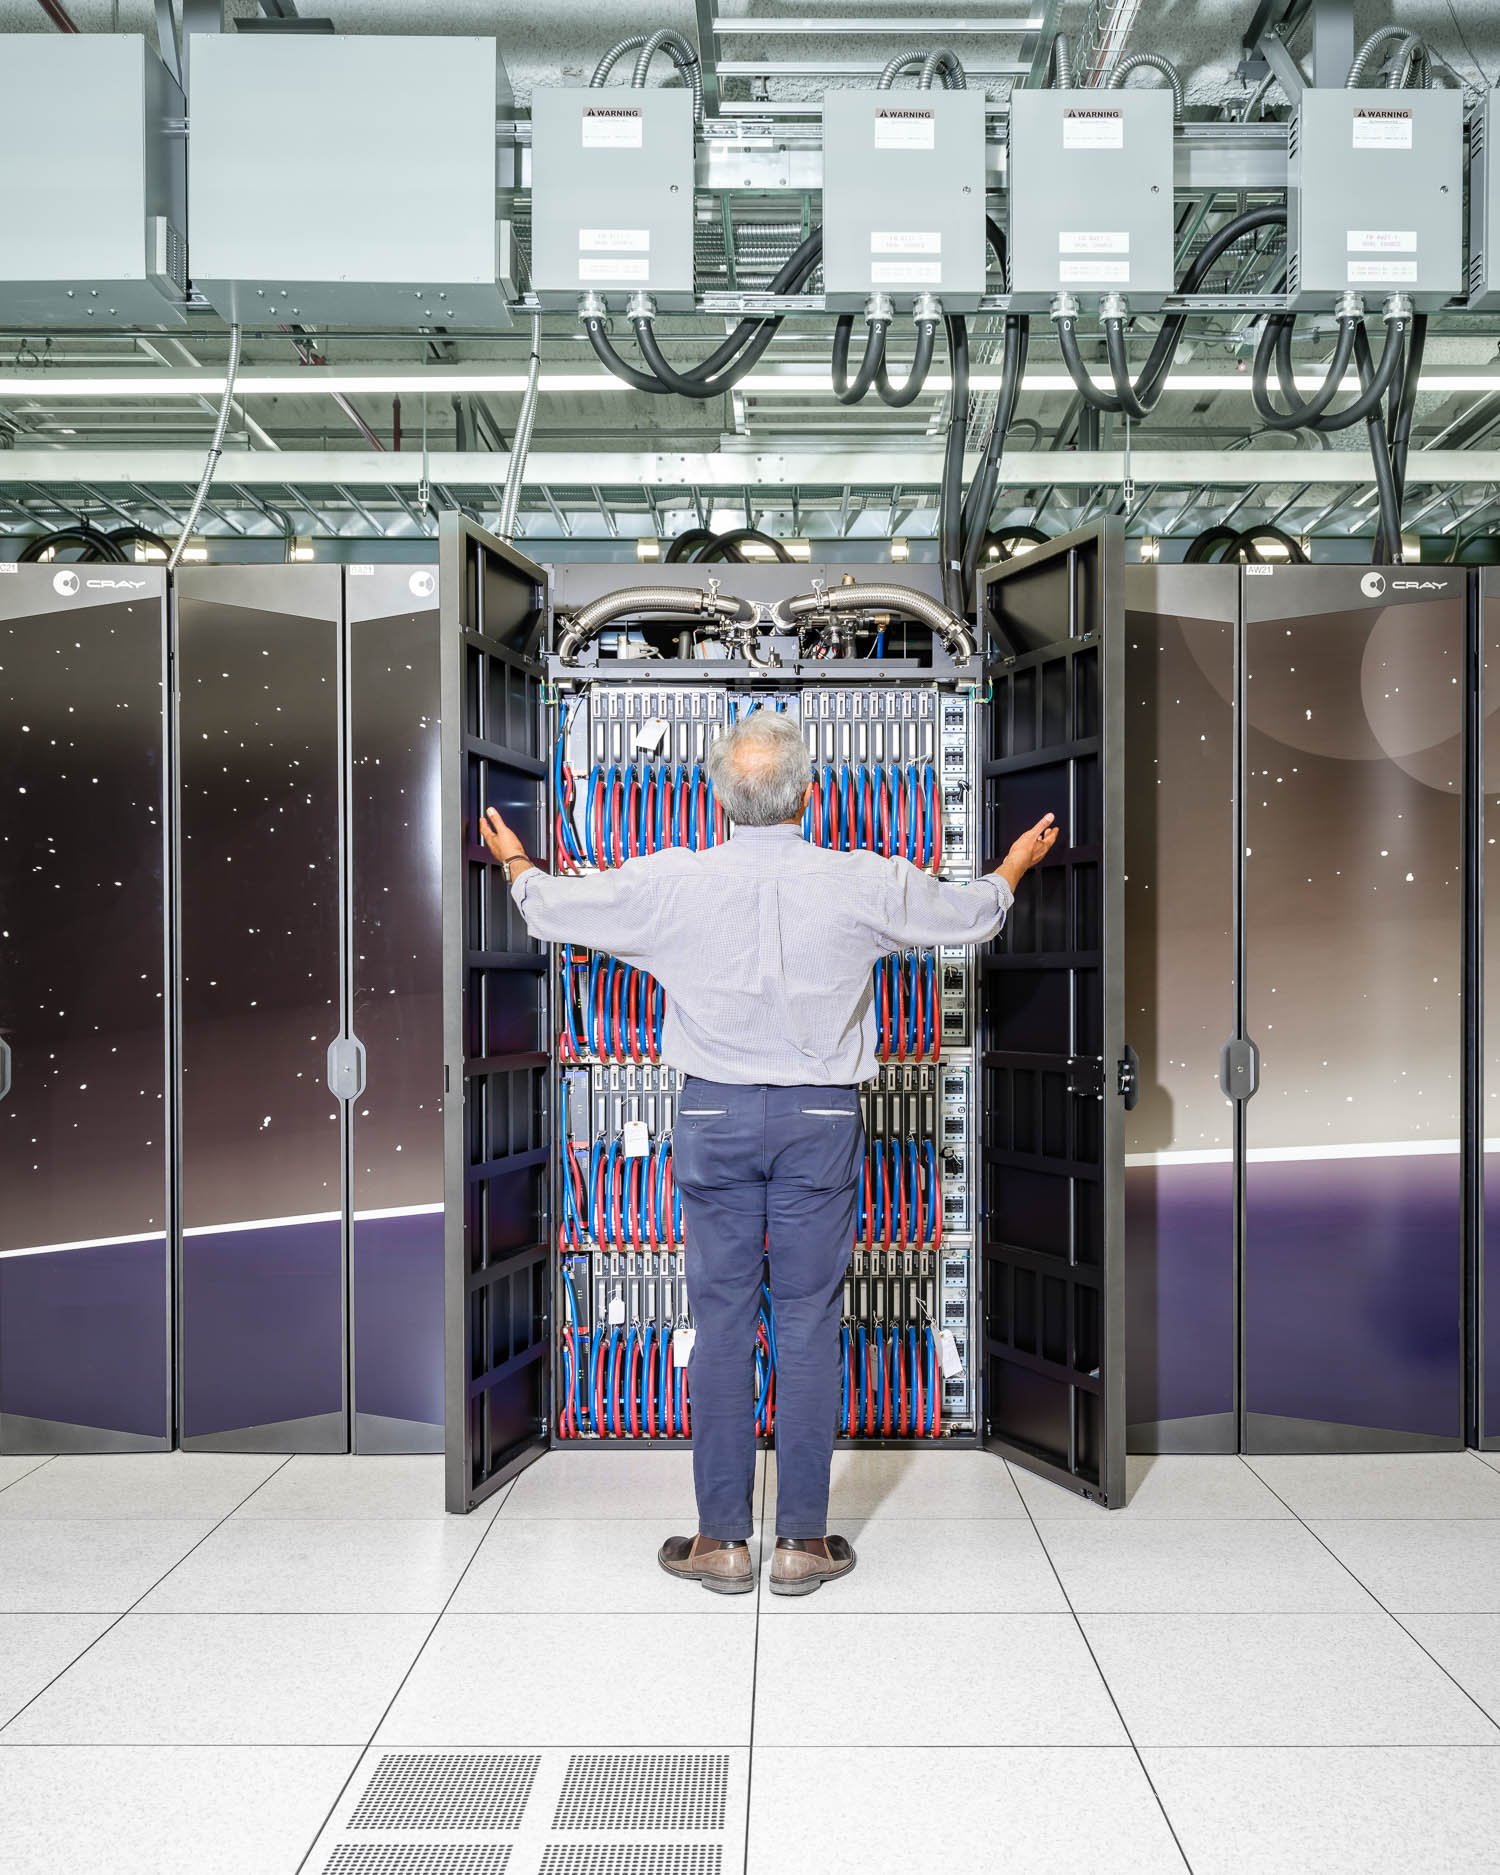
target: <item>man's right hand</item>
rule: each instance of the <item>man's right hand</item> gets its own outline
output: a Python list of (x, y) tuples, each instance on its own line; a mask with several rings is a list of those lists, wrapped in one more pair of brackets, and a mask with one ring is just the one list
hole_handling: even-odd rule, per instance
[(1048, 813), (1034, 826), (1018, 837), (1011, 847), (1005, 860), (997, 870), (1015, 893), (1026, 872), (1041, 862), (1055, 845), (1059, 831), (1053, 814)]

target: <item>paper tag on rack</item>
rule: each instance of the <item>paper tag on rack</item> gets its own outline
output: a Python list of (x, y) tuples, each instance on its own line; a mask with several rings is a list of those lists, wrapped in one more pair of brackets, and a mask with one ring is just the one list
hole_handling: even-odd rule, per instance
[(677, 1367), (687, 1367), (696, 1337), (696, 1329), (691, 1327), (679, 1327), (673, 1330), (672, 1343), (673, 1364)]
[(650, 1150), (650, 1141), (649, 1130), (645, 1122), (639, 1119), (626, 1119), (623, 1128), (623, 1147), (624, 1155), (627, 1159), (648, 1157)]
[(608, 1303), (607, 1315), (608, 1323), (611, 1327), (624, 1326), (626, 1315), (626, 1308), (624, 1296), (622, 1291), (617, 1290)]
[(963, 1362), (958, 1349), (956, 1338), (951, 1331), (946, 1329), (941, 1332), (940, 1344), (941, 1371), (945, 1379), (957, 1378), (963, 1374)]
[(660, 749), (668, 731), (668, 724), (665, 719), (658, 717), (644, 721), (635, 734), (634, 745), (637, 751), (653, 753)]

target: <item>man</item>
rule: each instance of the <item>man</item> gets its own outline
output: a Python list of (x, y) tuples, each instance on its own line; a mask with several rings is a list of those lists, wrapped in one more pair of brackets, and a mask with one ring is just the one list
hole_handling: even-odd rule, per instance
[(765, 709), (719, 735), (708, 752), (708, 776), (734, 827), (728, 842), (704, 851), (667, 850), (588, 877), (551, 877), (538, 869), (493, 807), (480, 829), (534, 937), (602, 950), (652, 973), (666, 993), (662, 1056), (685, 1075), (673, 1128), (674, 1179), (681, 1196), (696, 1337), (689, 1364), (698, 1535), (667, 1539), (658, 1557), (666, 1571), (722, 1593), (748, 1592), (755, 1580), (748, 1548), (755, 1455), (752, 1403), (753, 1348), (764, 1258), (768, 1258), (777, 1337), (777, 1539), (769, 1584), (774, 1594), (806, 1594), (855, 1567), (853, 1547), (825, 1530), (836, 1415), (843, 1278), (852, 1251), (865, 1146), (857, 1086), (878, 1070), (871, 972), (878, 958), (907, 947), (981, 943), (999, 932), (1022, 876), (1051, 850), (1058, 834), (1050, 814), (1017, 841), (996, 873), (969, 883), (945, 883), (903, 859), (814, 848), (801, 837), (812, 766), (797, 724)]

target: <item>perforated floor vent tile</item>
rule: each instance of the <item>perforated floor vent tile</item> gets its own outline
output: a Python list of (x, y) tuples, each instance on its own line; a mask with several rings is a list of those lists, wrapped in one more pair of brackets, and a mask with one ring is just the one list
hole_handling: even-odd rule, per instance
[(518, 1828), (537, 1775), (541, 1754), (485, 1752), (386, 1752), (345, 1827), (350, 1830), (400, 1830), (404, 1831), (477, 1830), (512, 1831)]
[(609, 1844), (552, 1845), (547, 1848), (538, 1875), (723, 1875), (723, 1846), (716, 1844)]
[(335, 1848), (323, 1871), (323, 1875), (507, 1875), (512, 1851), (510, 1845), (438, 1845), (415, 1843), (388, 1843), (380, 1844), (342, 1844)]
[(720, 1830), (724, 1828), (730, 1758), (724, 1753), (671, 1752), (667, 1753), (572, 1753), (552, 1825), (557, 1830), (638, 1832), (652, 1830), (677, 1831)]

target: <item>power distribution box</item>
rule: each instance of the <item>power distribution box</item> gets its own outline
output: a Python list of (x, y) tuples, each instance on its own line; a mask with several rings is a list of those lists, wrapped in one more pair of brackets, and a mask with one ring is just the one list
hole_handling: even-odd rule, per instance
[(826, 307), (837, 312), (860, 311), (872, 294), (886, 295), (899, 310), (910, 310), (919, 295), (934, 294), (949, 312), (974, 311), (984, 293), (986, 277), (985, 186), (985, 102), (982, 92), (919, 90), (837, 91), (826, 93), (823, 104), (823, 271)]
[(1010, 95), (1008, 171), (1009, 232), (1008, 255), (1010, 305), (1016, 311), (1045, 311), (1059, 292), (1090, 299), (1109, 292), (1126, 296), (1133, 311), (1153, 310), (1174, 288), (1173, 109), (1170, 93), (1154, 90), (1015, 90)]
[(688, 89), (617, 87), (538, 89), (532, 95), (531, 282), (544, 307), (574, 309), (581, 293), (596, 292), (617, 306), (635, 292), (649, 292), (664, 311), (693, 308), (694, 150), (693, 101)]
[(189, 229), (193, 283), (228, 321), (490, 328), (511, 324), (506, 300), (514, 296), (508, 223), (497, 222), (497, 118), (512, 102), (494, 40), (485, 38), (212, 34), (193, 38)]
[(1458, 91), (1305, 90), (1288, 127), (1288, 294), (1292, 307), (1327, 311), (1346, 290), (1379, 297), (1402, 292), (1422, 311), (1437, 308), (1463, 292), (1463, 99)]
[(0, 319), (12, 324), (100, 327), (181, 322), (186, 291), (186, 166), (183, 95), (154, 51), (140, 35), (42, 33), (0, 34), (0, 66), (6, 80), (6, 103), (0, 115), (0, 196), (5, 234), (0, 246)]
[(1490, 92), (1485, 94), (1476, 108), (1469, 127), (1469, 237), (1468, 304), (1472, 310), (1493, 310), (1500, 306), (1500, 112), (1492, 109)]

